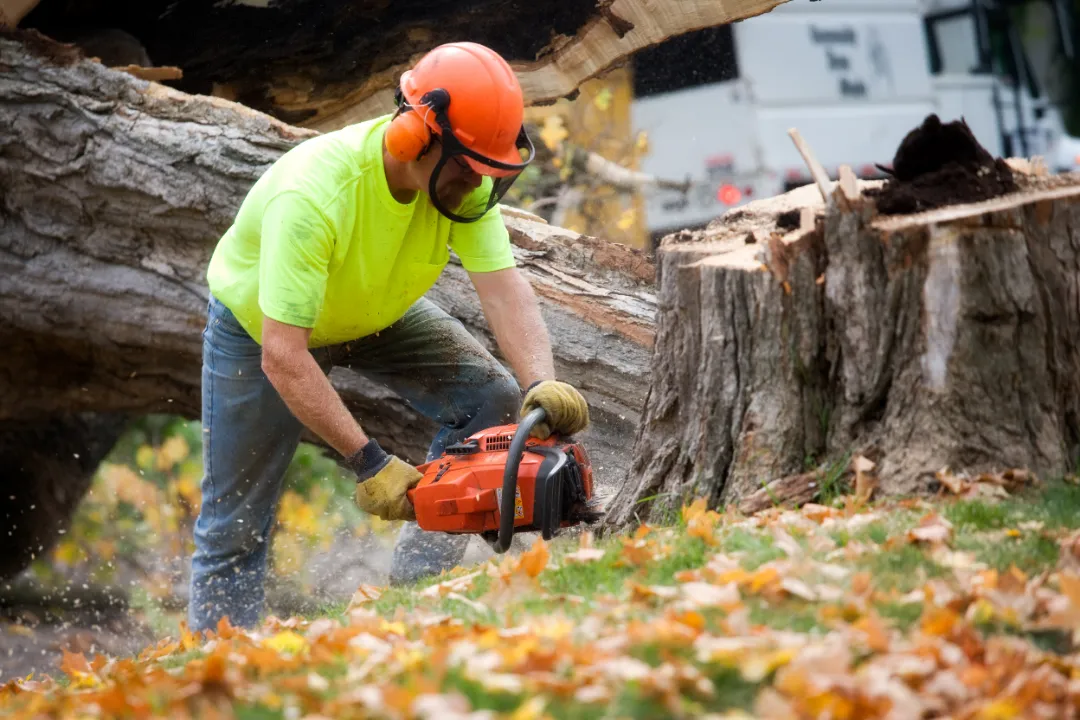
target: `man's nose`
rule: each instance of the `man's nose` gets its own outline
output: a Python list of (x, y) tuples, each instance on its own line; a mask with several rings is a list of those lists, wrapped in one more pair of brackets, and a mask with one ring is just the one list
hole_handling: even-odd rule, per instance
[(473, 172), (468, 172), (463, 175), (465, 180), (474, 190), (481, 185), (483, 178), (479, 173)]

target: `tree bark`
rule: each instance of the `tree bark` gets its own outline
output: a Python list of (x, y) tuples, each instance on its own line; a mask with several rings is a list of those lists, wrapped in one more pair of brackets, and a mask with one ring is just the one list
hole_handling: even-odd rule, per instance
[[(691, 31), (732, 23), (768, 12), (789, 0), (730, 0), (724, 3), (713, 0), (616, 0), (596, 3), (597, 11), (570, 37), (558, 37), (539, 52), (537, 58), (509, 55), (529, 105), (544, 105), (570, 95), (584, 82), (627, 60), (637, 51)], [(323, 130), (334, 129), (393, 110), (393, 90), (400, 75), (411, 62), (401, 62), (390, 69), (370, 78), (360, 87), (335, 88), (326, 93), (330, 98), (306, 98), (287, 107), (290, 112), (310, 112), (314, 114), (302, 125)], [(490, 41), (498, 49), (500, 41), (493, 37)]]
[(176, 88), (192, 93), (219, 93), (286, 121), (327, 131), (392, 110), (392, 91), (403, 71), (427, 51), (440, 44), (465, 39), (489, 45), (515, 66), (529, 104), (547, 103), (572, 94), (580, 84), (630, 57), (634, 52), (682, 33), (741, 20), (768, 11), (789, 0), (632, 0), (513, 2), (506, 0), (427, 0), (421, 7), (414, 3), (359, 0), (345, 3), (322, 0), (243, 0), (227, 3), (177, 3), (172, 0), (143, 0), (136, 11), (106, 0), (84, 0), (78, 3), (44, 0), (21, 24), (61, 40), (85, 43), (105, 59), (111, 46), (88, 28), (118, 28), (140, 40), (153, 64), (176, 66), (184, 73)]
[[(664, 240), (658, 252), (659, 315), (650, 389), (637, 434), (629, 479), (611, 503), (607, 521), (611, 526), (664, 517), (692, 496), (706, 496), (713, 507), (738, 503), (771, 482), (832, 466), (848, 454), (861, 454), (877, 464), (880, 492), (887, 495), (932, 490), (935, 472), (947, 466), (957, 473), (1027, 468), (1043, 476), (1062, 474), (1076, 457), (1080, 432), (1080, 176), (1036, 177), (1015, 173), (1020, 191), (980, 203), (948, 206), (916, 215), (879, 216), (865, 190), (881, 183), (839, 184), (825, 207), (814, 184), (728, 213), (703, 232), (677, 234)], [(815, 227), (786, 233), (777, 229), (777, 217), (806, 207), (819, 216)]]
[[(39, 36), (24, 35), (24, 42), (0, 37), (0, 254), (0, 420), (9, 429), (83, 412), (133, 415), (156, 412), (199, 418), (201, 341), (208, 295), (204, 275), (209, 256), (252, 184), (277, 157), (315, 132), (291, 127), (262, 114), (218, 98), (190, 96), (101, 66)], [(627, 471), (627, 449), (645, 392), (641, 382), (651, 350), (655, 305), (652, 263), (641, 252), (553, 227), (521, 211), (504, 211), (519, 266), (536, 290), (551, 333), (558, 374), (582, 389), (592, 406), (593, 427), (582, 436), (600, 467), (600, 482), (613, 483)], [(330, 377), (360, 421), (389, 448), (415, 462), (422, 461), (435, 426), (387, 391), (353, 372), (336, 367)], [(47, 444), (29, 443), (15, 471), (0, 475), (0, 494), (15, 482), (55, 489), (67, 481), (82, 488), (89, 477), (68, 454), (50, 452)], [(453, 262), (429, 295), (493, 350), (494, 342), (466, 272)], [(52, 455), (57, 466), (42, 464), (44, 455)]]

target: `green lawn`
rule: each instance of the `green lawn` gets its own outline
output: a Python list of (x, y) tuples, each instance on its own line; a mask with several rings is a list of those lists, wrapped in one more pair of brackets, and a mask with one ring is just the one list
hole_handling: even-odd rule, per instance
[(763, 717), (768, 718), (1069, 717), (1080, 705), (1080, 674), (1071, 634), (1080, 627), (1080, 556), (1073, 555), (1071, 534), (1080, 524), (1080, 487), (1057, 482), (1003, 500), (888, 501), (853, 509), (851, 497), (793, 510), (772, 509), (752, 517), (705, 511), (702, 503), (692, 505), (669, 527), (647, 527), (628, 537), (564, 539), (406, 588), (363, 588), (350, 607), (330, 607), (313, 617), (268, 620), (258, 632), (244, 633), (224, 625), (208, 640), (190, 635), (166, 640), (134, 659), (68, 657), (62, 681), (44, 678), (10, 680), (0, 691), (0, 712), (13, 717), (232, 717), (247, 718), (452, 717), (565, 718)]

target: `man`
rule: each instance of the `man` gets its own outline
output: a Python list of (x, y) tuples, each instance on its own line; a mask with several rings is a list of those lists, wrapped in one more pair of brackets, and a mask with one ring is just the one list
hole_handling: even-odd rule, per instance
[[(523, 94), (509, 65), (490, 49), (470, 42), (438, 46), (401, 78), (396, 113), (302, 142), (279, 159), (253, 186), (213, 255), (207, 272), (211, 295), (204, 334), (202, 404), (204, 451), (203, 504), (195, 526), (189, 624), (195, 631), (214, 627), (223, 615), (237, 626), (255, 626), (263, 605), (267, 541), (286, 471), (305, 426), (323, 439), (357, 475), (356, 501), (365, 511), (388, 520), (415, 520), (415, 513), (405, 494), (422, 477), (415, 467), (385, 452), (352, 417), (326, 377), (333, 364), (347, 366), (387, 386), (440, 425), (427, 459), (441, 455), (443, 447), (484, 428), (509, 422), (538, 405), (547, 409), (549, 421), (538, 434), (578, 432), (588, 424), (587, 402), (572, 386), (556, 381), (548, 335), (529, 283), (517, 272), (497, 202), (532, 158), (533, 147), (523, 129)], [(455, 320), (422, 296), (439, 276), (453, 249), (469, 274), (491, 328), (519, 383)], [(469, 537), (425, 532), (409, 522), (395, 548), (390, 580), (400, 583), (454, 566), (462, 557)]]

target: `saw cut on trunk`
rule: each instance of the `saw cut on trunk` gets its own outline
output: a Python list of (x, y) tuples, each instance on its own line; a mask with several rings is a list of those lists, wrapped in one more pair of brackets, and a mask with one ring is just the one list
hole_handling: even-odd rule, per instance
[[(201, 344), (208, 297), (204, 273), (214, 247), (254, 182), (285, 151), (315, 134), (220, 98), (191, 96), (81, 58), (74, 49), (28, 32), (0, 39), (0, 223), (0, 386), (0, 441), (5, 457), (0, 496), (15, 484), (38, 486), (43, 494), (85, 482), (93, 470), (68, 452), (56, 452), (52, 439), (60, 422), (78, 427), (88, 444), (110, 446), (117, 433), (113, 418), (160, 412), (198, 419), (200, 411)], [(534, 287), (550, 332), (559, 376), (579, 387), (591, 403), (592, 427), (581, 436), (593, 457), (599, 484), (614, 484), (627, 470), (627, 446), (643, 403), (655, 312), (652, 263), (642, 252), (554, 227), (526, 213), (507, 208), (504, 215), (519, 267)], [(421, 463), (436, 427), (389, 391), (348, 370), (336, 367), (330, 378), (360, 422), (390, 450)], [(475, 292), (463, 268), (452, 261), (429, 296), (494, 351), (495, 346)], [(26, 502), (17, 508), (26, 524), (33, 521)], [(110, 415), (95, 433), (95, 413)]]
[(706, 496), (713, 507), (732, 504), (754, 509), (775, 489), (800, 502), (818, 497), (826, 474), (851, 476), (849, 458), (861, 457), (876, 468), (879, 492), (887, 495), (936, 491), (939, 471), (979, 473), (1024, 468), (1042, 477), (1066, 472), (1080, 447), (1080, 220), (1080, 175), (1047, 176), (1035, 163), (991, 159), (962, 122), (944, 123), (932, 116), (904, 138), (887, 181), (858, 181), (844, 172), (824, 201), (816, 184), (733, 210), (704, 230), (665, 237), (657, 254), (659, 311), (649, 393), (636, 440), (629, 479), (611, 505), (610, 525), (663, 517), (690, 496)]

